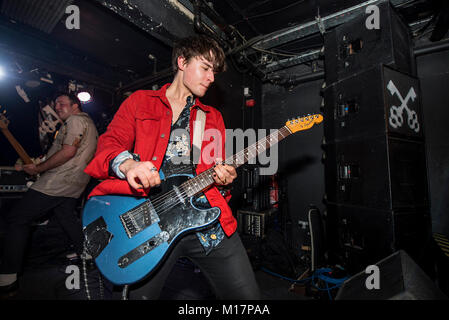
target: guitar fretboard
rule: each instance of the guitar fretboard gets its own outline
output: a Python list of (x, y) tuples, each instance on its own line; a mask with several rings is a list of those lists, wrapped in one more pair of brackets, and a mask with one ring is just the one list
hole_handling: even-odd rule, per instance
[[(255, 143), (241, 151), (228, 158), (224, 162), (225, 164), (230, 165), (236, 168), (247, 162), (251, 159), (264, 152), (272, 146), (291, 134), (291, 131), (285, 126), (280, 129), (261, 139)], [(213, 174), (215, 171), (212, 167), (180, 185), (180, 188), (187, 197), (193, 196), (207, 188), (214, 183)]]

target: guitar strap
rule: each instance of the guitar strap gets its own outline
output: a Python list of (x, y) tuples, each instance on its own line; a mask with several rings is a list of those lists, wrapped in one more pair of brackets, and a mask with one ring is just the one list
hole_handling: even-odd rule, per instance
[(201, 153), (201, 147), (203, 138), (206, 119), (206, 115), (204, 111), (199, 108), (197, 109), (196, 118), (194, 124), (193, 139), (191, 157), (192, 163), (195, 168), (198, 163), (199, 163), (199, 161)]

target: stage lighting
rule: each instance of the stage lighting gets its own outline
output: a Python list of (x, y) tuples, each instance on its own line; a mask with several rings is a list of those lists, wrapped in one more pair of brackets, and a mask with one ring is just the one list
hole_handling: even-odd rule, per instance
[(92, 99), (91, 94), (89, 92), (83, 91), (84, 92), (79, 92), (77, 95), (78, 99), (82, 102), (80, 103), (87, 103), (91, 101)]
[(2, 67), (0, 65), (0, 78), (1, 80), (4, 76), (5, 78), (6, 73)]

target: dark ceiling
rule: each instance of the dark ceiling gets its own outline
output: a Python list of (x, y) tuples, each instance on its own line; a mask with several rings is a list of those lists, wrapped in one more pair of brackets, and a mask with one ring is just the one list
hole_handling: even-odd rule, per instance
[[(22, 69), (36, 69), (59, 73), (90, 84), (112, 90), (120, 88), (132, 88), (170, 74), (170, 60), (171, 48), (175, 39), (199, 32), (212, 33), (222, 44), (237, 69), (251, 72), (263, 79), (271, 72), (278, 71), (281, 67), (299, 64), (310, 66), (311, 62), (319, 58), (319, 50), (322, 45), (322, 37), (319, 26), (327, 29), (350, 18), (352, 13), (375, 1), (285, 0), (213, 0), (207, 2), (203, 0), (6, 0), (0, 0), (0, 58), (8, 60), (12, 69), (19, 64)], [(415, 37), (415, 41), (435, 41), (447, 37), (448, 15), (448, 1), (438, 0), (390, 0), (408, 24)], [(80, 28), (70, 30), (65, 26), (69, 14), (64, 11), (68, 5), (76, 5), (80, 11)]]

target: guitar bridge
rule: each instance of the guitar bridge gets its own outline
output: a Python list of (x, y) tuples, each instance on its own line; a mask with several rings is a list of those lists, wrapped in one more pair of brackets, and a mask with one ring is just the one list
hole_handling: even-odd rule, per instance
[(158, 222), (159, 219), (150, 201), (146, 201), (143, 205), (140, 205), (120, 215), (120, 219), (125, 231), (129, 238), (131, 238), (144, 229), (154, 223)]

